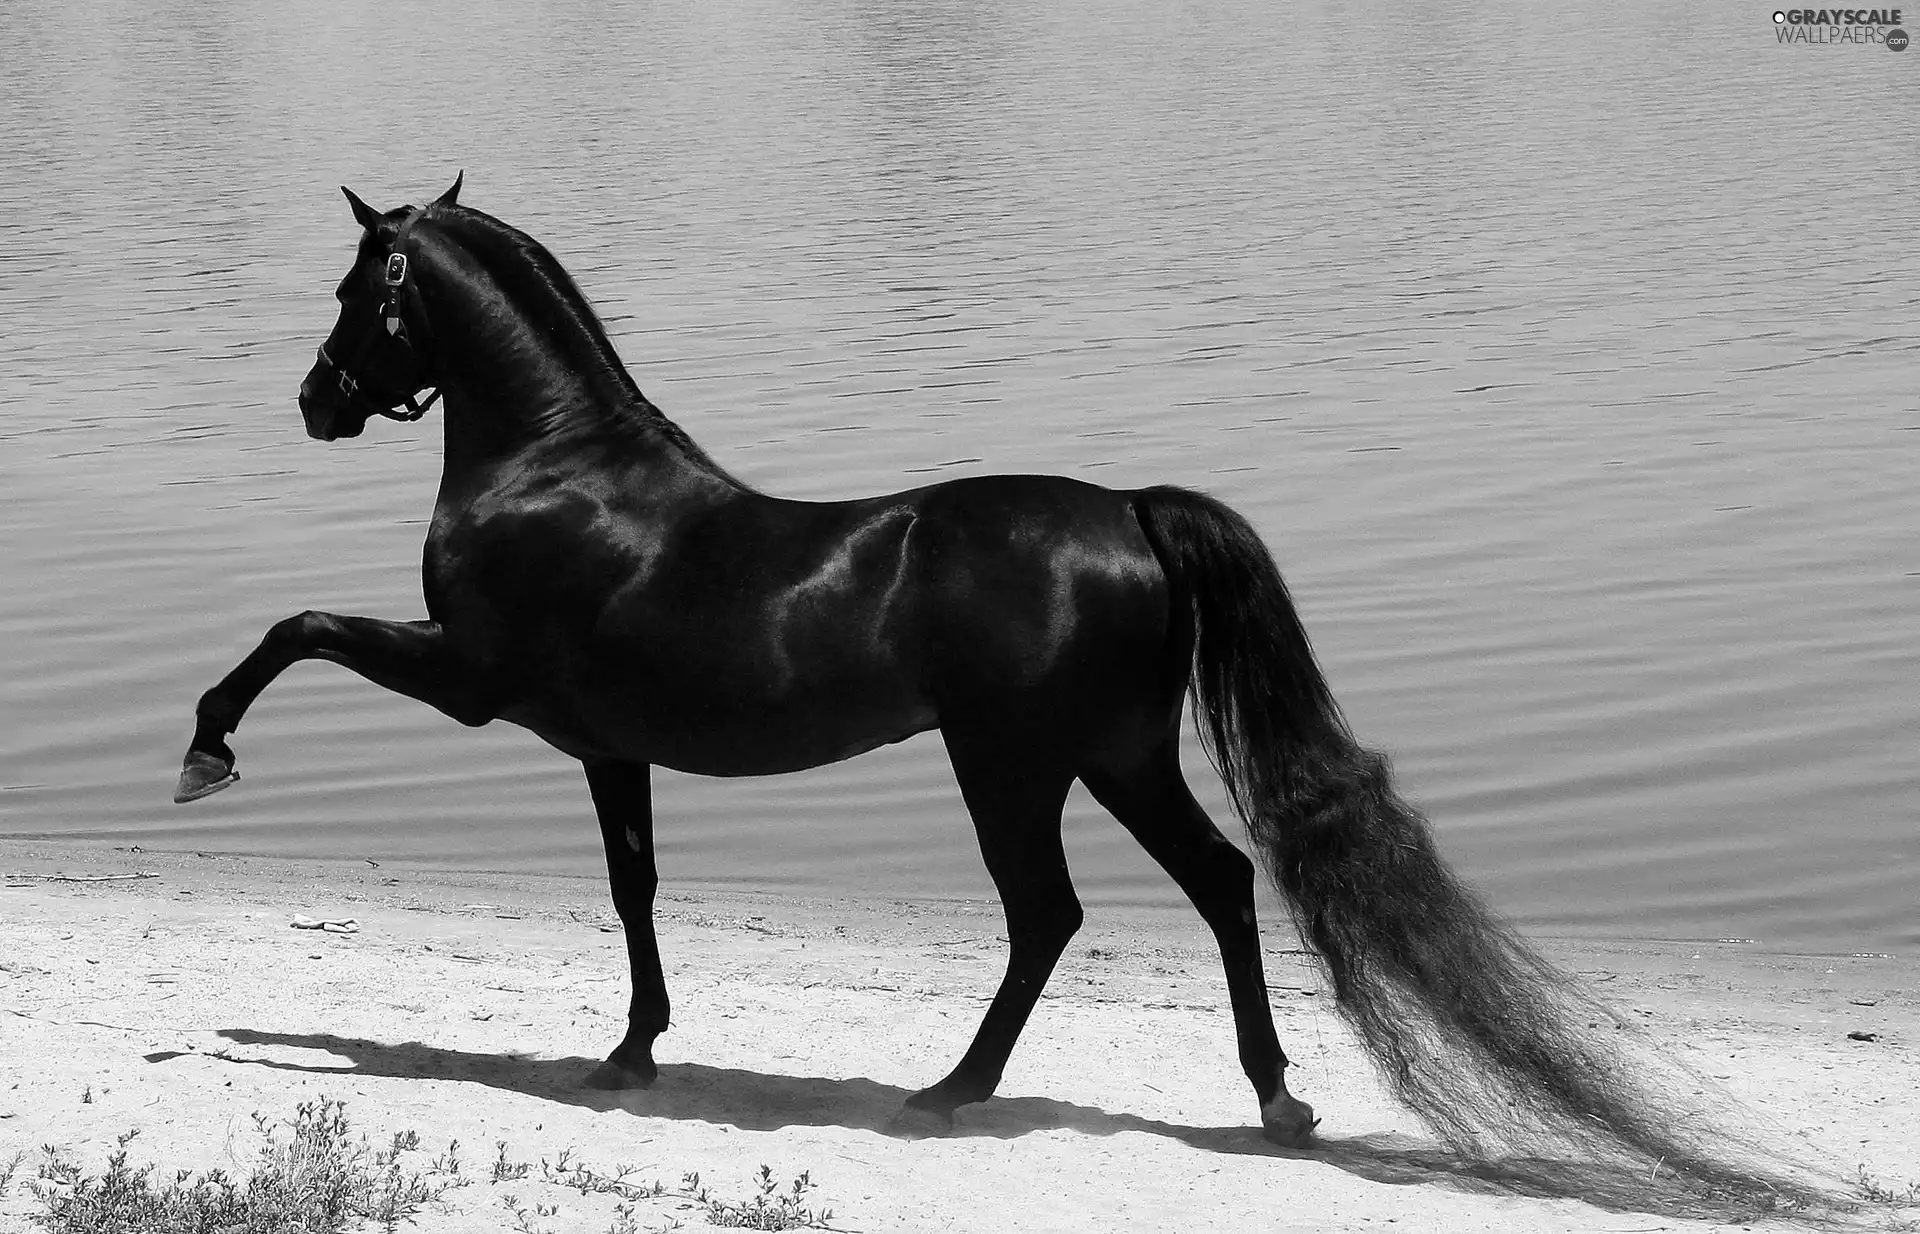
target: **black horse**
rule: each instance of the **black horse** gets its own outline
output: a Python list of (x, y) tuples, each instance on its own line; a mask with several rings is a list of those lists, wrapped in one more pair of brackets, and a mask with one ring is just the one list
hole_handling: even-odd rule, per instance
[(1263, 978), (1253, 899), (1255, 868), (1196, 804), (1178, 766), (1177, 739), (1189, 687), (1206, 744), (1259, 853), (1329, 975), (1340, 1007), (1398, 1095), (1457, 1145), (1545, 1128), (1675, 1169), (1715, 1170), (1640, 1097), (1557, 976), (1461, 887), (1437, 856), (1426, 823), (1392, 788), (1386, 759), (1356, 744), (1330, 693), (1272, 558), (1246, 521), (1212, 498), (1168, 486), (1121, 492), (1043, 475), (967, 478), (858, 501), (802, 502), (765, 495), (725, 472), (639, 391), (582, 294), (552, 256), (525, 234), (456, 202), (459, 183), (429, 206), (379, 213), (346, 192), (364, 235), (337, 293), (341, 314), (299, 393), (308, 434), (323, 441), (359, 435), (370, 415), (416, 418), (427, 386), (445, 396), (445, 462), (424, 556), (425, 622), (305, 613), (275, 624), (257, 649), (202, 697), (176, 800), (199, 798), (235, 780), (228, 737), (265, 686), (296, 660), (324, 658), (474, 726), (506, 718), (584, 763), (630, 955), (633, 993), (626, 1036), (585, 1082), (604, 1088), (644, 1088), (657, 1076), (651, 1046), (671, 1018), (650, 911), (656, 885), (648, 769), (655, 764), (716, 777), (769, 774), (826, 764), (938, 727), (1008, 919), (1008, 969), (969, 1049), (946, 1077), (910, 1098), (901, 1116), (910, 1130), (943, 1128), (957, 1107), (989, 1098), (1053, 967), (1083, 918), (1062, 852), (1061, 808), (1077, 778), (1175, 879), (1217, 936), (1241, 1057), (1269, 1139), (1306, 1144), (1317, 1120), (1289, 1091)]

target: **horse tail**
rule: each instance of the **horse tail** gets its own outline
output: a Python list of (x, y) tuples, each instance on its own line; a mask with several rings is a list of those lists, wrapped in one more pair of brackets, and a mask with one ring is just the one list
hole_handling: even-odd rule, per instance
[(1781, 1189), (1779, 1178), (1719, 1163), (1632, 1073), (1618, 1045), (1606, 1039), (1616, 1023), (1488, 909), (1440, 858), (1427, 820), (1396, 791), (1386, 756), (1357, 744), (1313, 656), (1308, 637), (1271, 555), (1247, 520), (1211, 497), (1179, 488), (1155, 486), (1132, 494), (1133, 506), (1170, 582), (1175, 604), (1190, 605), (1195, 626), (1191, 678), (1200, 736), (1265, 866), (1330, 982), (1340, 1011), (1394, 1095), (1456, 1150), (1478, 1156), (1495, 1142), (1517, 1152), (1559, 1141), (1621, 1167), (1685, 1176), (1715, 1192)]

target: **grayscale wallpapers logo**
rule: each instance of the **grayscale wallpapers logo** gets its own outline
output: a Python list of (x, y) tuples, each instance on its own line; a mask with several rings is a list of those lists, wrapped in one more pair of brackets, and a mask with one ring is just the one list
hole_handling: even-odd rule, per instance
[(1880, 44), (1895, 52), (1905, 51), (1910, 38), (1901, 27), (1902, 9), (1791, 9), (1774, 11), (1773, 17), (1778, 42), (1783, 44), (1830, 45), (1852, 44), (1865, 45)]

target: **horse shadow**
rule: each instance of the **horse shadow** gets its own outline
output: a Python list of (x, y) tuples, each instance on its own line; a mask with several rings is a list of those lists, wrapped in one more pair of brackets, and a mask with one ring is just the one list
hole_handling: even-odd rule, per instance
[[(240, 1057), (223, 1051), (200, 1052), (232, 1064), (311, 1074), (436, 1080), (480, 1084), (561, 1104), (765, 1132), (791, 1127), (838, 1127), (892, 1137), (891, 1123), (911, 1091), (869, 1079), (787, 1075), (682, 1062), (663, 1068), (656, 1083), (646, 1090), (608, 1091), (583, 1087), (582, 1081), (599, 1060), (576, 1057), (541, 1059), (519, 1054), (477, 1053), (418, 1042), (391, 1043), (327, 1033), (288, 1033), (228, 1027), (216, 1034), (234, 1044), (320, 1051), (350, 1060), (348, 1064)], [(1456, 1153), (1437, 1144), (1390, 1133), (1320, 1137), (1308, 1148), (1286, 1149), (1263, 1140), (1257, 1127), (1188, 1125), (1042, 1097), (998, 1097), (959, 1112), (949, 1136), (1012, 1139), (1057, 1128), (1102, 1137), (1131, 1131), (1169, 1138), (1204, 1152), (1322, 1163), (1376, 1183), (1443, 1186), (1479, 1192), (1550, 1199), (1575, 1199), (1613, 1210), (1671, 1212), (1673, 1196), (1653, 1194), (1644, 1180), (1616, 1177), (1602, 1165), (1530, 1157), (1486, 1159)], [(159, 1064), (185, 1052), (169, 1051), (146, 1055), (146, 1061)]]
[[(228, 1027), (215, 1034), (234, 1044), (321, 1051), (351, 1060), (305, 1062), (246, 1057), (218, 1051), (200, 1053), (232, 1064), (321, 1075), (437, 1080), (476, 1083), (541, 1099), (601, 1111), (624, 1110), (649, 1117), (706, 1122), (743, 1130), (772, 1131), (790, 1127), (839, 1127), (885, 1135), (911, 1090), (869, 1079), (789, 1075), (679, 1061), (662, 1067), (656, 1083), (644, 1090), (610, 1091), (583, 1087), (583, 1080), (600, 1060), (580, 1057), (536, 1058), (514, 1053), (477, 1053), (418, 1042), (391, 1043), (327, 1033), (287, 1033)], [(1211, 1152), (1281, 1156), (1298, 1155), (1264, 1142), (1257, 1128), (1187, 1126), (1046, 1098), (998, 1098), (959, 1111), (951, 1136), (1013, 1139), (1041, 1130), (1067, 1129), (1101, 1137), (1131, 1130), (1167, 1136)], [(148, 1062), (163, 1062), (183, 1052), (172, 1051), (146, 1055)]]

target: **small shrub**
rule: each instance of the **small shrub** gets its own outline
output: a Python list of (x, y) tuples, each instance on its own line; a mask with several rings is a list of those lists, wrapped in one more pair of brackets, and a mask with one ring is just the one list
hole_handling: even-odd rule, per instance
[(45, 1211), (36, 1220), (55, 1234), (276, 1234), (341, 1231), (351, 1221), (371, 1221), (390, 1233), (455, 1184), (433, 1183), (402, 1169), (397, 1158), (418, 1140), (398, 1135), (389, 1149), (376, 1152), (363, 1140), (350, 1141), (343, 1106), (331, 1100), (299, 1105), (284, 1135), (261, 1114), (253, 1120), (265, 1140), (250, 1176), (238, 1181), (216, 1168), (198, 1176), (180, 1169), (169, 1180), (154, 1181), (155, 1166), (132, 1167), (126, 1147), (137, 1131), (122, 1136), (102, 1175), (90, 1177), (48, 1145), (33, 1188)]
[(734, 1203), (716, 1198), (703, 1186), (699, 1173), (689, 1173), (682, 1178), (685, 1189), (704, 1210), (707, 1221), (713, 1226), (768, 1231), (825, 1227), (832, 1218), (831, 1209), (813, 1210), (805, 1205), (807, 1193), (816, 1187), (805, 1170), (794, 1178), (787, 1190), (782, 1191), (768, 1166), (762, 1165), (756, 1177), (758, 1194), (745, 1201)]
[(491, 1181), (495, 1184), (506, 1181), (516, 1181), (526, 1178), (532, 1169), (531, 1163), (514, 1163), (509, 1161), (507, 1153), (507, 1141), (497, 1141), (497, 1154), (492, 1170)]
[(557, 1215), (559, 1210), (557, 1205), (537, 1204), (530, 1210), (514, 1196), (508, 1195), (502, 1198), (502, 1205), (514, 1216), (515, 1222), (514, 1229), (521, 1234), (551, 1234), (551, 1231), (533, 1224), (536, 1218), (545, 1218)]

